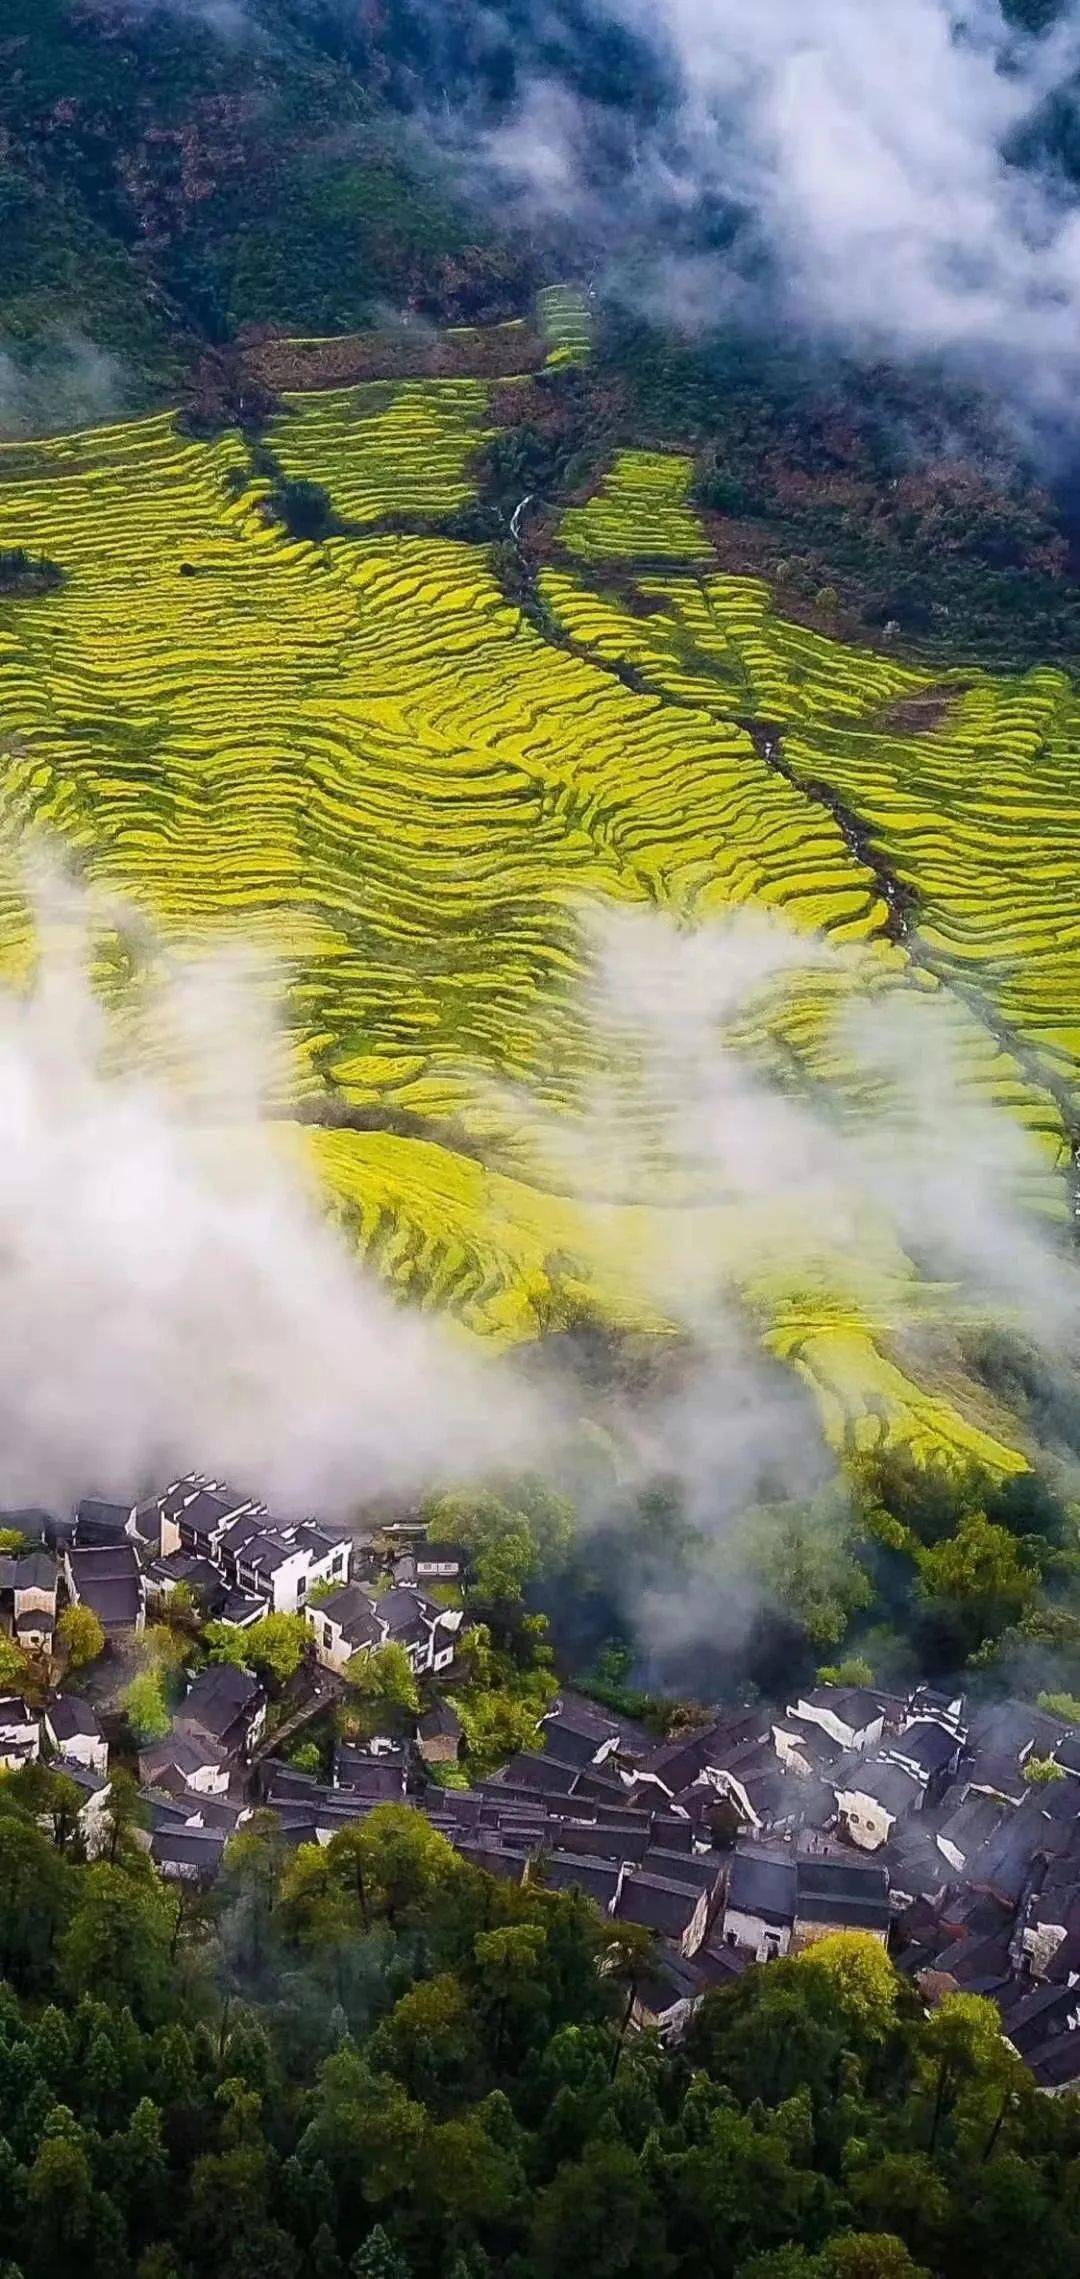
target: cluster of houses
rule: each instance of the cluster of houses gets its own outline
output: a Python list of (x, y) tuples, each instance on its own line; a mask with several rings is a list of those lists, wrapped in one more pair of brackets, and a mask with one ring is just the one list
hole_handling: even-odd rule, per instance
[[(145, 1844), (165, 1878), (211, 1882), (230, 1836), (258, 1809), (275, 1815), (286, 1844), (322, 1843), (385, 1801), (421, 1810), (464, 1856), (498, 1877), (581, 1891), (611, 1919), (649, 1931), (655, 1959), (637, 1987), (637, 2019), (674, 2036), (708, 1987), (839, 1929), (860, 1929), (886, 1944), (930, 2001), (955, 1988), (994, 2000), (1007, 2036), (1048, 2091), (1080, 2084), (1080, 1731), (1017, 1700), (968, 1708), (962, 1695), (923, 1688), (899, 1697), (870, 1686), (821, 1685), (777, 1708), (736, 1707), (668, 1742), (567, 1691), (537, 1729), (535, 1745), (472, 1786), (442, 1784), (431, 1770), (459, 1758), (461, 1725), (439, 1682), (451, 1678), (462, 1617), (460, 1551), (429, 1541), (423, 1530), (353, 1532), (318, 1520), (284, 1521), (220, 1483), (192, 1475), (133, 1508), (84, 1500), (64, 1522), (38, 1512), (0, 1514), (28, 1548), (0, 1559), (0, 1620), (29, 1650), (50, 1654), (59, 1598), (93, 1607), (112, 1643), (140, 1633), (148, 1614), (182, 1584), (201, 1614), (243, 1631), (270, 1611), (302, 1614), (311, 1639), (301, 1719), (330, 1706), (352, 1657), (395, 1641), (424, 1682), (428, 1705), (409, 1740), (391, 1729), (361, 1746), (339, 1741), (325, 1776), (298, 1769), (267, 1734), (267, 1695), (248, 1669), (213, 1663), (194, 1678), (165, 1739), (139, 1756)], [(0, 1766), (13, 1768), (46, 1754), (72, 1775), (87, 1852), (100, 1848), (107, 1825), (110, 1751), (91, 1703), (64, 1690), (37, 1712), (16, 1696), (0, 1700)]]

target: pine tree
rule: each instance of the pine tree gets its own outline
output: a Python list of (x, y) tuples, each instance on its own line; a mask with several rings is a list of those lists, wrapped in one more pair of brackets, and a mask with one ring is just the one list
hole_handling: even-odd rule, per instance
[(383, 2227), (376, 2225), (353, 2256), (349, 2268), (352, 2279), (412, 2279), (411, 2268), (406, 2260), (393, 2245)]
[(344, 2267), (332, 2232), (329, 2226), (323, 2221), (316, 2232), (311, 2246), (309, 2264), (311, 2279), (344, 2279)]

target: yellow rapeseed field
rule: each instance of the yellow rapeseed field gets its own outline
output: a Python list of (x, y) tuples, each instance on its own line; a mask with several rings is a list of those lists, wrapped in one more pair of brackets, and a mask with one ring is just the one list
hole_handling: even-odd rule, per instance
[[(165, 415), (0, 450), (0, 543), (49, 557), (65, 574), (57, 591), (0, 599), (0, 955), (16, 976), (30, 945), (18, 860), (32, 844), (58, 841), (85, 877), (145, 913), (166, 942), (256, 941), (274, 957), (289, 1026), (277, 1107), (329, 1100), (363, 1129), (283, 1126), (283, 1139), (316, 1166), (332, 1214), (401, 1294), (505, 1345), (589, 1313), (640, 1329), (662, 1329), (723, 1284), (768, 1346), (808, 1382), (835, 1445), (854, 1452), (899, 1437), (928, 1459), (1017, 1465), (1008, 1429), (963, 1381), (911, 1363), (919, 1324), (946, 1337), (956, 1310), (881, 1233), (869, 1233), (854, 1276), (793, 1221), (781, 1230), (719, 1195), (681, 1193), (593, 1162), (588, 1181), (570, 1178), (549, 1131), (588, 1133), (587, 1104), (623, 1049), (587, 1012), (588, 914), (598, 906), (657, 911), (690, 930), (738, 906), (769, 910), (851, 955), (802, 967), (735, 1023), (734, 1041), (763, 1079), (812, 1094), (825, 1085), (857, 1120), (867, 1080), (839, 1040), (848, 1003), (911, 991), (940, 997), (969, 1096), (995, 1102), (1035, 1135), (1029, 1201), (1060, 1211), (1067, 1134), (1051, 1084), (1076, 1076), (1077, 848), (1067, 795), (1077, 705), (1060, 674), (964, 684), (927, 734), (891, 732), (888, 710), (927, 689), (928, 675), (783, 622), (763, 584), (719, 574), (691, 501), (691, 463), (673, 454), (622, 452), (590, 502), (568, 510), (540, 590), (557, 642), (504, 596), (484, 549), (441, 535), (437, 524), (471, 496), (470, 459), (492, 427), (494, 382), (446, 379), (376, 382), (288, 397), (266, 440), (285, 478), (321, 484), (346, 532), (315, 543), (289, 538), (272, 508), (273, 483), (238, 434), (193, 442)], [(589, 315), (580, 297), (552, 288), (538, 314), (556, 359), (587, 353)], [(623, 607), (603, 574), (612, 560), (634, 570), (647, 610)], [(887, 870), (912, 897), (905, 941), (884, 883)]]

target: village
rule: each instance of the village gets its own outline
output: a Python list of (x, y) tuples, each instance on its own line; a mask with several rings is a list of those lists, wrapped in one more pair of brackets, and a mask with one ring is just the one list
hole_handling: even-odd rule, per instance
[[(0, 1513), (4, 1538), (23, 1547), (0, 1555), (0, 1620), (32, 1668), (53, 1682), (0, 1698), (0, 1768), (9, 1773), (42, 1762), (67, 1775), (78, 1797), (77, 1840), (91, 1859), (103, 1851), (121, 1748), (103, 1672), (132, 1651), (175, 1594), (236, 1641), (236, 1652), (199, 1668), (174, 1708), (167, 1734), (138, 1748), (138, 1838), (167, 1882), (212, 1886), (231, 1836), (257, 1813), (272, 1814), (284, 1845), (321, 1844), (386, 1803), (421, 1811), (461, 1855), (498, 1878), (580, 1891), (608, 1917), (651, 1933), (653, 1958), (635, 1986), (634, 2022), (676, 2040), (707, 1990), (838, 1930), (864, 1931), (885, 1946), (928, 2006), (956, 1991), (986, 1995), (999, 2010), (1002, 2034), (1051, 2094), (1080, 2084), (1080, 1730), (1012, 1698), (980, 1703), (924, 1686), (902, 1696), (869, 1685), (819, 1684), (787, 1703), (730, 1707), (666, 1742), (568, 1686), (538, 1720), (533, 1745), (472, 1780), (453, 1694), (458, 1653), (468, 1629), (467, 1555), (413, 1518), (356, 1530), (313, 1519), (284, 1522), (222, 1485), (192, 1474), (133, 1507), (85, 1499), (64, 1519), (39, 1510)], [(400, 1649), (417, 1684), (415, 1713), (374, 1717), (360, 1739), (333, 1724), (349, 1671), (391, 1643)], [(306, 1632), (301, 1666), (277, 1698), (244, 1659), (243, 1637), (273, 1613), (300, 1619)], [(66, 1607), (94, 1614), (107, 1647), (95, 1672), (60, 1671), (55, 1642)], [(334, 1736), (317, 1770), (292, 1743), (318, 1722)]]

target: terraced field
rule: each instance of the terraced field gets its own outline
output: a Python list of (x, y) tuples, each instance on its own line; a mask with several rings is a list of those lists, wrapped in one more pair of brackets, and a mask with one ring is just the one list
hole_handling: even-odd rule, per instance
[[(846, 1024), (866, 1004), (935, 1000), (969, 1100), (995, 1102), (1034, 1137), (1020, 1183), (1025, 1199), (1060, 1213), (1068, 1134), (1042, 1065), (1070, 1066), (1069, 993), (1077, 932), (1048, 926), (1072, 845), (1061, 821), (1074, 701), (1058, 678), (956, 691), (929, 734), (890, 731), (886, 715), (927, 695), (927, 675), (784, 625), (757, 584), (718, 575), (689, 502), (689, 463), (657, 454), (623, 453), (593, 501), (565, 515), (562, 558), (540, 578), (555, 641), (501, 591), (484, 550), (418, 528), (469, 498), (471, 456), (494, 418), (487, 381), (433, 378), (291, 394), (268, 442), (285, 475), (323, 484), (347, 533), (317, 545), (290, 539), (273, 515), (272, 483), (239, 437), (185, 441), (168, 415), (0, 452), (0, 538), (60, 563), (66, 583), (46, 596), (0, 599), (0, 949), (16, 974), (31, 942), (16, 862), (41, 833), (61, 842), (87, 877), (145, 911), (166, 941), (256, 940), (279, 961), (288, 1019), (274, 1105), (357, 1243), (399, 1290), (493, 1342), (513, 1341), (588, 1313), (648, 1328), (692, 1318), (718, 1282), (735, 1292), (769, 1346), (803, 1375), (838, 1446), (903, 1437), (928, 1456), (1017, 1464), (1010, 1427), (956, 1371), (948, 1386), (910, 1360), (922, 1334), (939, 1349), (959, 1318), (956, 1294), (925, 1283), (888, 1230), (870, 1224), (838, 1251), (822, 1226), (759, 1211), (672, 1143), (671, 1107), (640, 1083), (640, 1041), (629, 1011), (584, 991), (595, 908), (661, 912), (687, 931), (741, 906), (783, 915), (807, 946), (730, 1018), (729, 1035), (759, 1079), (854, 1115), (883, 1084), (851, 1049)], [(555, 351), (584, 352), (586, 316), (571, 295), (539, 311)], [(997, 881), (1008, 956), (984, 921), (981, 881)], [(105, 985), (124, 995), (122, 961), (111, 960)]]
[(375, 381), (344, 389), (324, 389), (314, 394), (290, 391), (283, 395), (287, 413), (273, 422), (267, 439), (288, 480), (310, 480), (330, 489), (338, 516), (360, 526), (395, 514), (404, 517), (444, 514), (463, 504), (473, 493), (468, 464), (489, 430), (485, 425), (489, 391), (483, 383), (468, 378), (391, 383)]
[(622, 451), (588, 504), (568, 510), (562, 519), (559, 537), (569, 551), (591, 561), (614, 557), (638, 558), (661, 557), (683, 560), (707, 559), (710, 551), (700, 522), (688, 504), (692, 464), (680, 457), (650, 452)]

